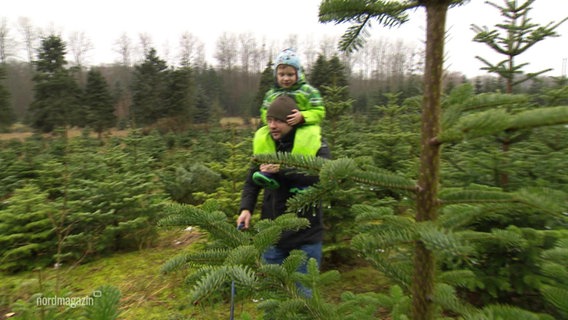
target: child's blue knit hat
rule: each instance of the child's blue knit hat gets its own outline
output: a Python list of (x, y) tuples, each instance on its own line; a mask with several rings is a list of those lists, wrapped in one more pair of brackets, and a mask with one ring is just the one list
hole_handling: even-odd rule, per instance
[(275, 73), (277, 68), (280, 65), (288, 65), (293, 67), (297, 70), (298, 79), (300, 79), (301, 69), (301, 65), (300, 60), (297, 54), (294, 49), (290, 48), (289, 48), (282, 50), (277, 56), (275, 60)]

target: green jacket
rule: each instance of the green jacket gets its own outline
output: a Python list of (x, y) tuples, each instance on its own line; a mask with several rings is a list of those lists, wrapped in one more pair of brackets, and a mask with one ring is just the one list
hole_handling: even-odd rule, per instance
[(263, 124), (267, 124), (266, 117), (267, 109), (276, 98), (281, 95), (286, 94), (294, 98), (298, 106), (298, 107), (304, 118), (304, 125), (319, 125), (325, 117), (325, 109), (321, 95), (318, 89), (308, 84), (302, 74), (298, 82), (288, 89), (284, 89), (276, 85), (266, 92), (260, 110), (261, 120)]
[[(316, 125), (303, 125), (296, 128), (295, 137), (295, 141), (291, 153), (295, 154), (315, 156), (322, 145), (321, 140), (321, 127)], [(264, 154), (273, 154), (277, 151), (276, 144), (270, 133), (268, 126), (264, 126), (256, 130), (253, 141), (253, 155)]]

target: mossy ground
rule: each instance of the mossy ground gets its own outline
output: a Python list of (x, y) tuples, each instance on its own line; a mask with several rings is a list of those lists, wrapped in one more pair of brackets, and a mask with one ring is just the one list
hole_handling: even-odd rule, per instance
[[(192, 305), (188, 295), (188, 287), (184, 282), (184, 272), (179, 272), (165, 275), (160, 273), (160, 269), (166, 261), (185, 250), (199, 250), (204, 237), (195, 231), (190, 232), (182, 230), (174, 231), (170, 230), (161, 232), (158, 243), (151, 248), (104, 257), (85, 264), (73, 267), (63, 266), (58, 270), (52, 269), (8, 275), (2, 275), (0, 303), (0, 320), (11, 314), (17, 319), (18, 311), (14, 306), (20, 304), (32, 309), (37, 308), (31, 298), (35, 294), (41, 292), (47, 295), (67, 294), (74, 297), (88, 296), (100, 286), (109, 285), (117, 287), (121, 293), (120, 308), (121, 314), (120, 319), (130, 320), (173, 319), (228, 319), (230, 306), (226, 300), (205, 301), (199, 305)], [(341, 270), (341, 280), (325, 289), (326, 299), (338, 300), (342, 291), (362, 292), (381, 290), (387, 281), (378, 272), (367, 266), (358, 266)], [(235, 309), (236, 319), (262, 319), (262, 312), (256, 308), (256, 302), (252, 301), (238, 301)]]

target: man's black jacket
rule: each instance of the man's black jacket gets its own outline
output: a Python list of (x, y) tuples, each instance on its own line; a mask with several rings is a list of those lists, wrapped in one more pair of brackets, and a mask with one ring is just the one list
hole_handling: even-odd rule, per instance
[[(287, 200), (294, 195), (292, 189), (297, 188), (302, 189), (310, 186), (318, 181), (318, 176), (309, 176), (296, 172), (292, 169), (281, 169), (278, 173), (271, 175), (278, 181), (281, 186), (277, 189), (265, 189), (263, 199), (261, 214), (261, 219), (273, 219), (287, 212), (286, 207)], [(283, 233), (277, 246), (283, 249), (290, 250), (295, 249), (304, 244), (309, 244), (323, 241), (323, 224), (322, 209), (320, 205), (316, 207), (304, 210), (296, 214), (300, 217), (309, 219), (310, 227), (296, 231), (288, 231)], [(245, 182), (241, 198), (240, 211), (247, 209), (253, 213), (261, 187), (255, 184), (252, 179), (253, 173), (259, 170), (259, 166), (254, 166), (250, 171)], [(296, 130), (294, 129), (275, 143), (277, 152), (291, 152), (296, 134)], [(331, 153), (326, 142), (322, 140), (322, 145), (316, 155), (325, 158), (331, 158)]]

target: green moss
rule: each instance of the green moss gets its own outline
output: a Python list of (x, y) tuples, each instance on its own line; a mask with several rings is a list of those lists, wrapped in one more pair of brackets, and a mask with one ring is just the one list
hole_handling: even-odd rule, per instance
[[(179, 230), (161, 231), (157, 245), (151, 248), (133, 252), (122, 253), (100, 258), (94, 261), (74, 267), (64, 266), (58, 270), (52, 269), (2, 276), (0, 287), (2, 293), (0, 309), (4, 314), (14, 311), (14, 305), (26, 302), (32, 312), (39, 312), (31, 299), (32, 295), (41, 292), (45, 294), (55, 294), (59, 275), (60, 294), (69, 294), (74, 297), (80, 297), (92, 294), (94, 290), (103, 285), (113, 285), (121, 291), (120, 309), (121, 313), (120, 319), (128, 320), (141, 319), (147, 320), (158, 319), (185, 319), (204, 320), (229, 318), (230, 306), (228, 301), (219, 300), (205, 301), (198, 305), (193, 305), (188, 297), (189, 289), (184, 283), (185, 273), (181, 272), (165, 275), (160, 273), (160, 269), (165, 262), (183, 251), (201, 249), (206, 239), (198, 233)], [(341, 271), (341, 280), (331, 286), (325, 288), (325, 294), (331, 300), (339, 299), (342, 292), (347, 291), (358, 293), (379, 291), (388, 285), (388, 280), (372, 267), (365, 265), (358, 265)], [(235, 308), (236, 319), (262, 319), (262, 312), (257, 309), (257, 302), (249, 300), (239, 300), (238, 293)], [(72, 316), (76, 316), (80, 310), (75, 310)]]

